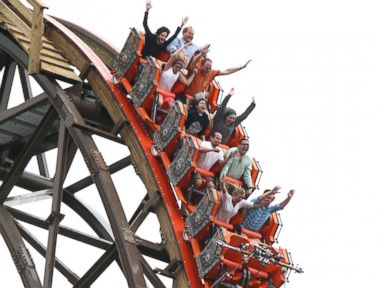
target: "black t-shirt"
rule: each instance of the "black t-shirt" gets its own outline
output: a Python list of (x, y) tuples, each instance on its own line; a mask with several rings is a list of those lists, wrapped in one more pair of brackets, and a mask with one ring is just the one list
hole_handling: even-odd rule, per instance
[(148, 12), (145, 12), (143, 23), (144, 28), (145, 32), (145, 42), (144, 46), (142, 50), (142, 57), (151, 56), (152, 56), (156, 58), (161, 52), (166, 51), (166, 47), (176, 38), (181, 29), (180, 27), (177, 27), (177, 29), (173, 35), (166, 41), (162, 44), (157, 44), (157, 35), (151, 32), (149, 28), (147, 23), (148, 21)]
[(192, 135), (197, 136), (202, 136), (207, 128), (209, 124), (209, 120), (208, 116), (205, 112), (201, 115), (200, 116), (196, 109), (191, 109), (188, 111), (188, 115), (185, 126), (186, 128), (186, 132)]

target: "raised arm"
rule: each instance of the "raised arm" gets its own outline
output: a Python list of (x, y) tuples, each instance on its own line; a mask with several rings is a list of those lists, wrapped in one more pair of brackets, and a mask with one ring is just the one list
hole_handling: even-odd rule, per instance
[(220, 175), (220, 179), (222, 179), (223, 180), (227, 173), (233, 161), (233, 157), (228, 157), (229, 159), (228, 158), (227, 162), (222, 168)]
[(190, 78), (186, 78), (186, 76), (181, 73), (180, 72), (179, 80), (184, 84), (187, 86), (189, 86), (195, 77), (198, 71), (197, 68), (195, 68), (189, 77)]
[(231, 89), (228, 94), (223, 100), (222, 102), (218, 107), (215, 114), (214, 118), (219, 119), (221, 119), (223, 116), (228, 103), (231, 97), (235, 94), (234, 89), (235, 88), (231, 88)]
[(223, 200), (229, 195), (226, 185), (225, 181), (222, 179), (220, 179), (220, 185), (219, 183), (220, 189), (220, 190), (222, 193)]
[(146, 34), (152, 34), (148, 26), (148, 13), (152, 6), (153, 5), (149, 2), (147, 3), (146, 4), (146, 8), (143, 21), (143, 26)]
[(233, 158), (239, 154), (239, 151), (238, 150), (234, 151), (230, 152), (232, 153), (226, 154), (225, 153), (224, 160), (220, 161), (219, 162), (220, 165), (224, 165), (232, 158)]
[(164, 71), (167, 70), (172, 67), (172, 65), (175, 59), (177, 59), (177, 58), (182, 50), (190, 45), (190, 43), (187, 43), (183, 45), (172, 54), (171, 55), (164, 67), (163, 69)]
[(167, 40), (163, 45), (166, 46), (170, 45), (176, 38), (185, 24), (187, 23), (188, 19), (188, 17), (183, 17), (182, 20), (181, 26), (178, 26), (174, 34), (168, 39)]
[(258, 198), (260, 202), (262, 201), (271, 195), (273, 195), (281, 192), (279, 190), (282, 188), (279, 186), (275, 186), (272, 190), (266, 193), (264, 193), (258, 197)]
[(252, 60), (248, 60), (244, 65), (237, 67), (232, 68), (228, 68), (224, 70), (220, 70), (219, 74), (216, 76), (226, 75), (234, 73), (247, 67), (247, 66), (250, 62)]
[(206, 56), (209, 51), (210, 44), (206, 44), (198, 54), (192, 58), (192, 60), (189, 66), (189, 70), (194, 70), (196, 68), (197, 64), (201, 58), (206, 57)]
[(290, 190), (288, 194), (286, 199), (282, 201), (279, 205), (282, 210), (289, 202), (293, 196), (295, 192), (295, 190)]
[(243, 120), (245, 120), (254, 109), (256, 106), (256, 105), (254, 97), (252, 97), (252, 101), (251, 103), (244, 112), (240, 115), (236, 117), (234, 124), (236, 126), (240, 124)]

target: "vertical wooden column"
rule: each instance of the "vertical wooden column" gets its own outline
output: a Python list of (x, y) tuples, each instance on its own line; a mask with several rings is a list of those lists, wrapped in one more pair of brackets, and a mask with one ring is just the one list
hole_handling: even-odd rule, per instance
[(36, 74), (40, 72), (40, 52), (42, 48), (42, 37), (44, 33), (43, 10), (48, 7), (41, 1), (39, 0), (27, 0), (33, 7), (33, 13), (31, 27), (31, 43), (29, 55), (28, 72), (30, 74)]

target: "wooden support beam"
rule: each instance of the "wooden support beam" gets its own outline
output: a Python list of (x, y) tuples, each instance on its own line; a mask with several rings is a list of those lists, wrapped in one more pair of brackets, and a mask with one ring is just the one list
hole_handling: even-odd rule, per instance
[(41, 68), (41, 64), (40, 57), (41, 57), (40, 52), (42, 48), (42, 37), (44, 33), (43, 12), (44, 9), (48, 7), (40, 1), (33, 1), (29, 0), (28, 2), (33, 6), (32, 24), (31, 39), (31, 43), (29, 56), (28, 73), (31, 74), (35, 74), (39, 73)]
[(0, 10), (2, 14), (7, 18), (5, 19), (12, 19), (12, 24), (16, 26), (25, 36), (30, 37), (31, 37), (31, 30), (29, 26), (11, 9), (2, 1), (0, 1)]
[(38, 7), (38, 8), (42, 7), (40, 8), (48, 8), (48, 7), (43, 1), (39, 0), (27, 0), (33, 7), (34, 9)]
[(33, 23), (32, 22), (32, 12), (22, 3), (18, 0), (7, 0), (7, 2), (15, 8), (18, 13), (20, 13), (21, 17), (22, 18), (29, 24)]

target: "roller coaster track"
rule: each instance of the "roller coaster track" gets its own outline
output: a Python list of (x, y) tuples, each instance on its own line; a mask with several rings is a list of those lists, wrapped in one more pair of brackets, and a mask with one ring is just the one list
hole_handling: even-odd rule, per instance
[[(202, 287), (191, 250), (182, 237), (185, 222), (182, 216), (166, 173), (159, 160), (150, 153), (152, 142), (151, 138), (130, 101), (112, 82), (109, 66), (117, 51), (112, 47), (79, 27), (45, 16), (45, 36), (79, 72), (77, 73), (81, 81), (65, 81), (73, 84), (68, 88), (62, 88), (57, 80), (64, 80), (60, 75), (44, 73), (32, 75), (44, 93), (31, 96), (30, 81), (26, 72), (29, 56), (18, 44), (13, 34), (9, 33), (9, 27), (0, 21), (0, 67), (3, 71), (0, 99), (0, 135), (4, 143), (0, 143), (0, 175), (2, 182), (0, 189), (0, 230), (25, 287), (52, 287), (53, 266), (75, 287), (89, 287), (114, 260), (118, 263), (130, 287), (147, 287), (145, 276), (154, 287), (166, 287), (142, 255), (148, 256), (168, 263), (167, 268), (159, 272), (172, 278), (175, 287)], [(63, 235), (94, 247), (105, 249), (104, 253), (81, 278), (57, 258), (56, 245), (58, 235)], [(111, 175), (131, 163), (146, 188), (147, 193), (131, 219), (127, 220)], [(50, 216), (45, 220), (9, 206), (16, 198), (8, 196), (16, 186), (34, 192), (18, 199), (22, 202), (42, 196), (52, 196), (52, 207)], [(96, 135), (126, 145), (131, 155), (108, 167), (91, 135)], [(96, 185), (110, 223), (106, 226), (94, 212), (75, 197), (75, 193), (92, 184)], [(149, 212), (156, 212), (161, 228), (162, 245), (138, 238), (135, 233)], [(62, 203), (68, 206), (86, 222), (97, 235), (97, 238), (59, 224), (62, 217), (60, 209)], [(89, 171), (89, 176), (67, 187), (63, 187), (64, 180), (70, 169), (76, 150), (81, 153)], [(7, 109), (16, 66), (19, 72), (25, 102), (15, 107)], [(54, 148), (58, 150), (55, 177), (46, 174), (44, 152)], [(91, 113), (84, 112), (80, 90), (86, 86), (97, 98), (96, 104), (91, 107)], [(45, 257), (45, 269), (43, 277), (38, 274), (26, 242)], [(46, 248), (21, 222), (49, 230)], [(25, 171), (25, 167), (33, 156), (37, 156), (40, 171), (35, 175)], [(13, 125), (19, 129), (19, 134), (8, 130)], [(2, 5), (15, 9), (6, 1), (1, 1)], [(37, 115), (42, 117), (33, 123), (31, 119)], [(99, 112), (100, 118), (92, 117), (94, 111)], [(25, 125), (31, 129), (22, 129)]]
[[(0, 231), (24, 287), (52, 287), (56, 285), (55, 269), (74, 287), (90, 287), (114, 263), (129, 287), (148, 287), (163, 288), (172, 283), (173, 287), (249, 287), (260, 288), (281, 287), (287, 280), (291, 271), (302, 273), (302, 269), (294, 265), (290, 254), (286, 249), (274, 246), (281, 227), (280, 215), (273, 213), (257, 233), (240, 226), (242, 220), (241, 211), (228, 222), (221, 222), (216, 211), (222, 208), (222, 193), (214, 189), (205, 189), (191, 185), (192, 172), (212, 177), (221, 170), (220, 164), (208, 171), (196, 165), (202, 145), (200, 139), (183, 131), (188, 107), (179, 101), (157, 108), (158, 93), (176, 94), (158, 89), (157, 84), (161, 71), (158, 59), (141, 57), (144, 35), (133, 28), (121, 52), (95, 35), (72, 23), (43, 14), (44, 4), (39, 0), (28, 0), (34, 9), (29, 9), (18, 0), (0, 0)], [(99, 249), (103, 252), (99, 258), (91, 261), (88, 270), (80, 276), (62, 261), (62, 256), (75, 261), (87, 254), (72, 247), (58, 245), (64, 237), (93, 249)], [(221, 146), (225, 150), (243, 143), (247, 131), (239, 124), (227, 144)], [(218, 106), (219, 86), (212, 80), (207, 102), (212, 114)], [(109, 165), (102, 155), (116, 154), (111, 144), (128, 149), (130, 154)], [(257, 161), (253, 158), (250, 164), (252, 187), (257, 187), (262, 171)], [(134, 169), (136, 179), (124, 178), (124, 188), (113, 174), (130, 166)], [(38, 202), (45, 199), (51, 199), (50, 209), (29, 210), (25, 204)], [(119, 200), (133, 190), (139, 191), (141, 201), (136, 205)], [(75, 219), (82, 219), (86, 226), (78, 229), (73, 220), (62, 224), (63, 210), (68, 216), (68, 207)], [(86, 171), (82, 179), (70, 182), (71, 173), (76, 173), (79, 160)], [(54, 177), (50, 172), (47, 157), (53, 153), (56, 160)], [(157, 216), (159, 231), (153, 229), (154, 220), (145, 221), (150, 212)], [(103, 207), (95, 202), (95, 195), (90, 195), (88, 188), (95, 188)], [(224, 180), (242, 186), (244, 181), (226, 176)], [(150, 231), (150, 236), (140, 238), (138, 229)], [(44, 261), (35, 265), (34, 258), (39, 253)], [(153, 268), (157, 260), (165, 263), (163, 268)], [(0, 275), (0, 285), (6, 285), (6, 275)], [(46, 234), (36, 233), (36, 228), (48, 230)], [(16, 83), (19, 91), (13, 91)], [(42, 210), (47, 218), (41, 218)]]

